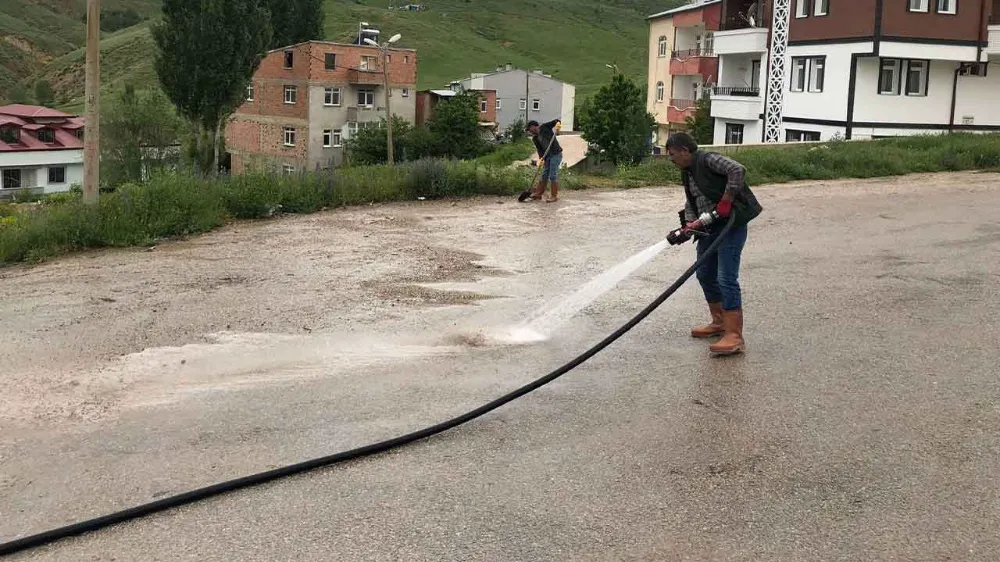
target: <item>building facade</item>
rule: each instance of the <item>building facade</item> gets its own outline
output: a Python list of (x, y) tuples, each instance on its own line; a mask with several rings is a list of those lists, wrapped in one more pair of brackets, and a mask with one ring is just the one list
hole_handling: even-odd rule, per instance
[(655, 117), (657, 128), (654, 144), (663, 146), (671, 130), (685, 129), (687, 119), (694, 116), (696, 103), (701, 98), (708, 95), (718, 76), (718, 63), (714, 46), (714, 34), (719, 29), (721, 12), (721, 0), (700, 0), (678, 8), (649, 16), (649, 49), (647, 83), (647, 109)]
[[(271, 51), (262, 62), (247, 91), (247, 100), (235, 113), (226, 127), (226, 141), (233, 174), (259, 168), (287, 171), (324, 169), (341, 165), (344, 159), (344, 142), (361, 128), (386, 118), (384, 75), (380, 51), (372, 46), (312, 41)], [(389, 49), (387, 57), (391, 113), (413, 124), (416, 111), (417, 53), (407, 49)]]
[(43, 194), (69, 191), (72, 185), (83, 183), (83, 153), (84, 119), (43, 107), (23, 105), (9, 105), (0, 108), (0, 198), (4, 198), (22, 190), (30, 190)]
[[(453, 97), (458, 93), (454, 90), (449, 89), (445, 90), (425, 90), (417, 92), (416, 105), (416, 126), (423, 126), (433, 120), (436, 107), (442, 101)], [(497, 127), (497, 110), (499, 105), (497, 101), (497, 93), (492, 90), (474, 91), (479, 94), (479, 125), (487, 134), (495, 131)]]
[(500, 133), (519, 121), (527, 122), (533, 120), (543, 123), (560, 118), (563, 131), (574, 131), (574, 114), (576, 99), (576, 90), (574, 85), (563, 82), (539, 70), (529, 71), (514, 68), (509, 65), (492, 73), (473, 74), (470, 78), (453, 83), (452, 88), (481, 91), (494, 91), (496, 97), (494, 105), (496, 116), (495, 121)]
[(816, 141), (833, 138), (866, 139), (952, 131), (1000, 132), (1000, 108), (994, 103), (1000, 88), (1000, 0), (853, 0), (848, 8), (842, 0), (722, 0), (723, 28), (715, 35), (715, 47), (720, 59), (720, 80), (713, 92), (712, 116), (716, 118), (715, 143), (738, 143)]

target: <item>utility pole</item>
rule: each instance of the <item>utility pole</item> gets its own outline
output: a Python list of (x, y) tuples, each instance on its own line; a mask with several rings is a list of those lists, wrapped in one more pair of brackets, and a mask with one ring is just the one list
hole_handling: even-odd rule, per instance
[(100, 78), (100, 0), (87, 0), (87, 42), (85, 80), (85, 120), (83, 201), (88, 204), (96, 204), (99, 196), (99, 162)]
[(401, 34), (396, 34), (389, 39), (387, 43), (380, 45), (376, 41), (366, 38), (364, 42), (377, 48), (381, 54), (383, 71), (383, 77), (385, 92), (386, 118), (387, 120), (387, 142), (388, 146), (387, 155), (387, 162), (391, 167), (394, 163), (394, 159), (392, 133), (392, 116), (390, 104), (391, 91), (389, 85), (388, 60), (388, 51), (391, 45), (396, 42), (401, 38)]
[(525, 121), (524, 119), (525, 125), (530, 121), (529, 116), (529, 111), (528, 107), (529, 99), (529, 90), (530, 72), (527, 70), (525, 70), (526, 75), (525, 86)]

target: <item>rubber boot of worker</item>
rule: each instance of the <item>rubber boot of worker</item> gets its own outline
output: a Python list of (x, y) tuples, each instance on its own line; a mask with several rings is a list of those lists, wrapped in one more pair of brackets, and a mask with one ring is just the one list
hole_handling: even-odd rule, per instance
[(552, 180), (550, 186), (550, 195), (547, 201), (550, 202), (556, 202), (558, 199), (558, 190), (559, 188), (557, 180)]
[(741, 309), (723, 312), (723, 323), (725, 331), (722, 338), (718, 341), (710, 346), (710, 352), (715, 355), (732, 355), (742, 353), (745, 349), (745, 342), (743, 338), (743, 314)]
[(547, 187), (547, 180), (543, 180), (539, 182), (537, 187), (531, 196), (531, 199), (536, 200), (541, 199), (545, 192)]
[(694, 328), (691, 332), (691, 337), (702, 339), (722, 335), (725, 331), (723, 323), (723, 308), (721, 302), (717, 302), (708, 304), (711, 315), (711, 323), (707, 325)]

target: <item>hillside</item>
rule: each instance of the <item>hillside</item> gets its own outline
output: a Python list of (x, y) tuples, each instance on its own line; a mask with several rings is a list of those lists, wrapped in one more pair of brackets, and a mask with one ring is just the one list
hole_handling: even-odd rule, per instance
[[(538, 68), (577, 85), (579, 98), (593, 93), (609, 77), (605, 64), (616, 63), (623, 72), (640, 79), (645, 73), (647, 30), (645, 15), (681, 4), (681, 0), (423, 0), (424, 11), (386, 10), (387, 0), (327, 0), (324, 27), (327, 41), (347, 41), (356, 34), (360, 20), (381, 28), (385, 34), (402, 33), (401, 47), (416, 48), (420, 59), (419, 88), (439, 87), (474, 72), (487, 71), (507, 61), (521, 67)], [(34, 80), (43, 78), (51, 81), (63, 106), (74, 111), (82, 108), (84, 49), (84, 0), (13, 0), (15, 8), (0, 7), (0, 93), (2, 98), (19, 79), (29, 87)], [(131, 82), (140, 87), (156, 84), (152, 63), (154, 46), (149, 31), (149, 21), (102, 37), (102, 79), (107, 89)], [(157, 0), (102, 0), (103, 9), (133, 9), (144, 17), (155, 17), (160, 4)]]

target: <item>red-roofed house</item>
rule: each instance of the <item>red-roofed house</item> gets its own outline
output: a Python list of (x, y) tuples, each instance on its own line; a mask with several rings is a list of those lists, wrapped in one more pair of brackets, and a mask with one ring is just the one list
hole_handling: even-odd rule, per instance
[(73, 183), (83, 183), (83, 144), (84, 120), (49, 108), (16, 104), (0, 107), (0, 198), (23, 189), (32, 189), (41, 193), (50, 193), (68, 191)]

